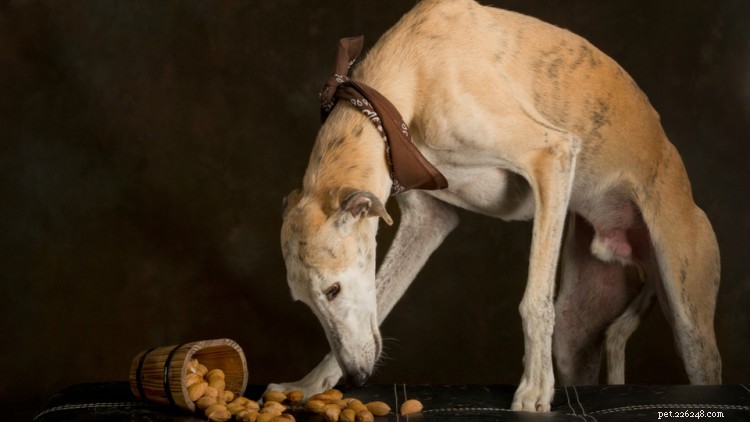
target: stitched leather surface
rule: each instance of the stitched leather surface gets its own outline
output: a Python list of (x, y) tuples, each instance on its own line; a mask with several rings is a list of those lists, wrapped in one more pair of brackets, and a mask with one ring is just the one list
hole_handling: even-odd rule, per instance
[[(445, 385), (408, 385), (398, 384), (369, 386), (353, 389), (343, 388), (346, 396), (355, 397), (365, 402), (375, 400), (385, 401), (395, 410), (405, 397), (419, 399), (426, 407), (420, 416), (412, 416), (408, 420), (431, 421), (470, 420), (529, 421), (618, 421), (657, 420), (661, 412), (673, 412), (673, 420), (696, 420), (702, 410), (703, 415), (699, 420), (708, 419), (706, 412), (721, 412), (721, 416), (712, 419), (730, 421), (750, 421), (750, 387), (746, 385), (700, 386), (589, 386), (556, 388), (551, 413), (541, 414), (508, 411), (516, 387), (508, 385)], [(35, 418), (35, 422), (70, 421), (205, 421), (200, 415), (192, 415), (137, 400), (131, 394), (127, 382), (81, 384), (66, 388), (49, 399)], [(245, 396), (255, 399), (261, 395), (266, 386), (254, 385), (248, 387)], [(300, 412), (294, 412), (297, 421), (319, 421), (321, 417)], [(387, 417), (378, 417), (375, 421), (407, 421), (406, 417), (393, 413)], [(676, 418), (677, 412), (695, 417)], [(662, 413), (663, 421), (668, 418)]]

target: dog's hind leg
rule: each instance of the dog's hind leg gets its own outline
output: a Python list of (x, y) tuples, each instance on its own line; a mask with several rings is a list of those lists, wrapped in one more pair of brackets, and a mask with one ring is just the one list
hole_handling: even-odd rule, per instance
[(562, 385), (587, 385), (598, 384), (600, 371), (602, 350), (607, 327), (621, 315), (631, 299), (636, 295), (641, 285), (634, 267), (626, 267), (618, 262), (605, 262), (594, 256), (590, 250), (594, 237), (594, 230), (591, 224), (577, 214), (570, 214), (561, 257), (561, 280), (555, 307), (556, 318), (553, 339), (553, 353), (559, 378), (558, 382)]
[(720, 275), (720, 262), (718, 246), (715, 235), (705, 214), (693, 201), (684, 167), (674, 147), (669, 143), (666, 155), (658, 169), (658, 182), (647, 190), (639, 191), (642, 214), (651, 235), (655, 258), (662, 283), (655, 283), (656, 293), (668, 321), (672, 327), (678, 353), (682, 359), (691, 384), (721, 384), (721, 358), (717, 347), (714, 329), (714, 315)]
[[(378, 271), (376, 278), (378, 324), (381, 324), (414, 279), (431, 254), (458, 224), (458, 216), (453, 207), (420, 191), (409, 191), (395, 196), (402, 215), (396, 235)], [(337, 362), (333, 352), (329, 352), (311, 372), (299, 381), (280, 384), (270, 384), (267, 389), (280, 391), (301, 390), (307, 397), (331, 388), (338, 383), (343, 373)]]
[(719, 284), (719, 264), (718, 249), (713, 232), (703, 212), (695, 206), (693, 210), (688, 211), (680, 218), (690, 221), (668, 229), (672, 236), (657, 248), (656, 252), (663, 282), (656, 285), (657, 296), (672, 328), (678, 353), (682, 359), (691, 384), (721, 384), (721, 360), (716, 341), (714, 329), (714, 315)]

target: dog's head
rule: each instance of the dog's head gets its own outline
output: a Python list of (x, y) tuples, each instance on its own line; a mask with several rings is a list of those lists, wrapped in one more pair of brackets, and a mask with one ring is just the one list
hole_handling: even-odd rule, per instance
[(372, 372), (381, 350), (381, 341), (378, 325), (375, 280), (375, 255), (378, 218), (382, 218), (389, 224), (393, 224), (381, 201), (372, 193), (351, 188), (341, 188), (316, 194), (295, 190), (285, 200), (284, 220), (281, 233), (281, 243), (287, 271), (287, 277), (292, 297), (308, 305), (324, 327), (329, 343), (348, 381), (357, 385), (363, 384)]

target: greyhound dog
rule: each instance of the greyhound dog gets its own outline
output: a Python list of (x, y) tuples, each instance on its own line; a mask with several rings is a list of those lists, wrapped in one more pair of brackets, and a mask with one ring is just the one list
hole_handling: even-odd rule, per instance
[[(718, 243), (705, 213), (695, 204), (682, 160), (660, 126), (660, 117), (633, 80), (617, 63), (579, 36), (527, 16), (477, 4), (472, 0), (422, 0), (379, 40), (351, 76), (378, 90), (399, 110), (412, 132), (414, 145), (447, 178), (446, 190), (411, 190), (394, 195), (402, 214), (396, 237), (376, 274), (375, 248), (379, 219), (393, 223), (384, 206), (392, 183), (383, 138), (364, 114), (347, 104), (337, 104), (318, 133), (301, 189), (287, 196), (280, 239), (292, 297), (307, 304), (323, 325), (332, 350), (312, 372), (297, 382), (268, 385), (271, 390), (299, 389), (308, 395), (330, 388), (344, 377), (360, 386), (371, 374), (382, 349), (379, 327), (432, 253), (459, 222), (454, 206), (505, 220), (534, 220), (527, 285), (519, 307), (524, 337), (524, 371), (511, 406), (513, 410), (549, 411), (554, 391), (553, 355), (561, 384), (596, 384), (603, 352), (607, 358), (609, 383), (624, 383), (624, 344), (657, 297), (673, 330), (678, 352), (692, 384), (721, 384), (721, 362), (713, 328), (720, 269)], [(557, 259), (561, 259), (560, 286), (556, 293)]]

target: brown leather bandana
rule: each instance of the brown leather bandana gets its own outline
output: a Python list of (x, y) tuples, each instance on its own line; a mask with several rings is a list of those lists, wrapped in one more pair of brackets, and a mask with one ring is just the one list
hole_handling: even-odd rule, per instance
[(383, 137), (393, 185), (391, 194), (394, 195), (412, 189), (435, 190), (447, 188), (448, 184), (445, 178), (420, 152), (414, 144), (406, 124), (394, 105), (376, 90), (362, 83), (351, 80), (347, 77), (350, 68), (360, 53), (363, 45), (363, 36), (340, 39), (334, 75), (326, 83), (320, 93), (321, 107), (321, 122), (325, 121), (339, 99), (343, 99), (366, 115), (375, 126)]

